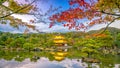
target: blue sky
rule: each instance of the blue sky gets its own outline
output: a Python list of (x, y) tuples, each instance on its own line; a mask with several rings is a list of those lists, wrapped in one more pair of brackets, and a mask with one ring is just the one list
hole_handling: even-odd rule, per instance
[[(41, 8), (43, 13), (47, 11), (49, 8), (51, 4), (53, 7), (54, 8), (61, 7), (63, 8), (59, 9), (59, 11), (63, 10), (62, 11), (69, 9), (70, 5), (69, 7), (68, 0), (39, 0), (41, 1), (37, 2), (37, 6), (39, 6), (40, 10)], [(36, 26), (36, 28), (42, 32), (64, 32), (73, 31), (77, 31), (73, 29), (69, 30), (68, 29), (67, 27), (64, 27), (60, 24), (56, 24), (51, 28), (49, 28), (49, 22), (46, 23), (48, 24), (46, 24), (42, 22), (37, 22), (36, 24), (32, 24)], [(8, 24), (4, 25), (5, 24), (0, 24), (0, 31), (9, 32), (16, 33), (20, 33), (24, 32), (25, 28), (26, 27), (20, 27), (20, 29), (17, 29), (12, 27)], [(22, 21), (27, 22), (28, 22), (30, 25), (29, 20), (36, 18), (34, 16), (26, 15), (21, 15), (13, 14), (12, 16), (16, 17), (17, 18), (22, 19)], [(96, 30), (102, 28), (106, 26), (106, 24), (100, 24), (102, 25), (97, 25), (89, 29), (90, 30)], [(115, 21), (114, 23), (109, 26), (114, 27), (115, 27), (120, 28), (119, 25), (120, 27), (120, 25), (119, 21)], [(34, 32), (32, 29), (31, 32)], [(21, 1), (23, 0), (19, 0)]]

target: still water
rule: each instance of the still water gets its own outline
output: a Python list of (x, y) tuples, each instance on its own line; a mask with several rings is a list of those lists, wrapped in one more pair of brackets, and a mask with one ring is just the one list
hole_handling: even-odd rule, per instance
[[(7, 51), (0, 51), (0, 68), (120, 68), (120, 55), (98, 55), (99, 57), (100, 60), (101, 58), (100, 62), (96, 63), (83, 62), (82, 58), (80, 57), (82, 54), (81, 55), (78, 51), (78, 54), (76, 50), (76, 52), (71, 51), (73, 52), (17, 52), (11, 51), (13, 52)], [(96, 57), (98, 56), (96, 55), (95, 55)]]
[(72, 60), (66, 58), (65, 60), (61, 61), (50, 61), (48, 58), (42, 57), (36, 62), (31, 62), (30, 59), (25, 59), (24, 61), (20, 62), (13, 60), (7, 61), (3, 59), (0, 60), (0, 68), (85, 68), (86, 66), (86, 64), (82, 63), (79, 61), (79, 63), (76, 59), (72, 59)]

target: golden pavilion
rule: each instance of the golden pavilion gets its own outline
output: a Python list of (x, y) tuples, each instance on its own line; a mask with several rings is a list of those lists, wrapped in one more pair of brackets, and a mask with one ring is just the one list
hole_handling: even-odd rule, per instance
[(64, 37), (65, 36), (59, 35), (55, 36), (54, 37), (54, 41), (53, 41), (56, 46), (63, 46), (67, 43)]

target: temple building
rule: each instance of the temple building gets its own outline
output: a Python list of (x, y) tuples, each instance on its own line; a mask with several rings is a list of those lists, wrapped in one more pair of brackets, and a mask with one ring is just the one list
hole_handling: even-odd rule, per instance
[(64, 45), (68, 43), (66, 41), (64, 37), (65, 36), (60, 35), (58, 35), (54, 37), (54, 44), (57, 46), (66, 46)]

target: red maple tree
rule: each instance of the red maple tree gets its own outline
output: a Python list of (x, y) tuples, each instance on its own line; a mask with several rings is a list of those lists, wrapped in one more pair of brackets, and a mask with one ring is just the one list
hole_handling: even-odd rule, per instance
[[(75, 28), (76, 30), (85, 29), (89, 29), (87, 28), (91, 27), (96, 24), (107, 23), (109, 24), (105, 27), (107, 28), (110, 24), (116, 20), (120, 18), (120, 14), (115, 14), (117, 13), (113, 11), (116, 11), (113, 9), (120, 10), (120, 6), (119, 4), (120, 2), (111, 0), (112, 1), (106, 0), (70, 0), (69, 3), (70, 7), (69, 9), (59, 13), (52, 15), (49, 19), (51, 20), (50, 29), (53, 25), (54, 24), (56, 23), (54, 22), (61, 22), (59, 23), (63, 22), (64, 23), (63, 26), (68, 27), (69, 27), (69, 29)], [(89, 20), (89, 22), (85, 24), (84, 21), (81, 20), (84, 20), (85, 18), (88, 22)], [(115, 5), (115, 7), (112, 7), (111, 4)], [(110, 2), (110, 6), (109, 4)], [(108, 23), (109, 21), (110, 23)], [(110, 10), (111, 9), (113, 10)]]

